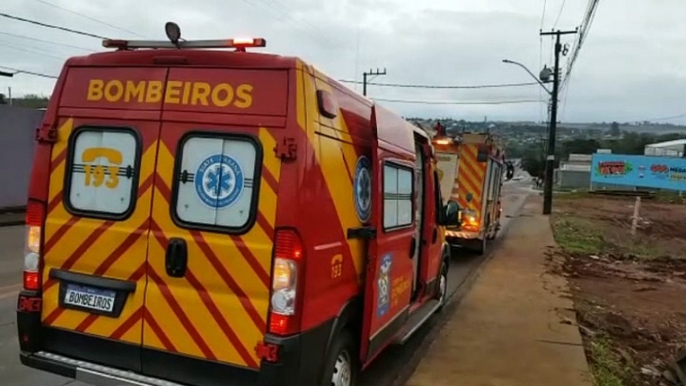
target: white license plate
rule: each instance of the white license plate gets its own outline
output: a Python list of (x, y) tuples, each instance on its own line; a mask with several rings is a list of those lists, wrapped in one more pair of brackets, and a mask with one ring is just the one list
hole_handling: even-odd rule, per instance
[(115, 291), (99, 289), (72, 284), (68, 284), (65, 294), (64, 301), (65, 304), (83, 308), (95, 310), (109, 313), (113, 311), (116, 292)]

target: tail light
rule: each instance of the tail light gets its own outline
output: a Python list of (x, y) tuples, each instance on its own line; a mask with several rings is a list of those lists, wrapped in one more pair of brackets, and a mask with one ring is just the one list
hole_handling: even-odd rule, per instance
[(269, 331), (274, 334), (281, 335), (287, 335), (298, 331), (299, 327), (298, 292), (298, 282), (300, 274), (303, 255), (302, 241), (296, 232), (292, 230), (278, 230), (275, 239), (271, 295), (269, 323)]
[(474, 231), (479, 229), (480, 222), (477, 213), (473, 210), (467, 209), (463, 211), (462, 222), (462, 226), (465, 230)]
[(45, 212), (44, 206), (41, 202), (29, 201), (26, 212), (26, 236), (24, 254), (23, 285), (25, 290), (37, 291), (40, 290), (41, 251), (42, 233), (42, 229)]

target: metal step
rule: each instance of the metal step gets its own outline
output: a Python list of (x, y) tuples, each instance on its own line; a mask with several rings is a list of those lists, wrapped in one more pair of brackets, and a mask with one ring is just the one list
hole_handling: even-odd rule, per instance
[(423, 305), (409, 317), (400, 331), (398, 337), (394, 343), (399, 344), (404, 344), (439, 308), (442, 302), (436, 299), (432, 299)]
[(97, 386), (183, 386), (179, 384), (156, 378), (149, 377), (134, 373), (130, 371), (126, 371), (78, 360), (47, 352), (40, 351), (34, 354), (35, 356), (52, 361), (68, 365), (76, 368), (76, 374), (75, 379), (79, 381)]

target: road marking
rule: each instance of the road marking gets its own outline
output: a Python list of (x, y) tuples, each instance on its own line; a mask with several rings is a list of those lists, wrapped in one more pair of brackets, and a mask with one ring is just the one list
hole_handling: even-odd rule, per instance
[(22, 283), (18, 283), (13, 285), (2, 287), (0, 287), (0, 300), (12, 297), (17, 295), (19, 291), (22, 287)]

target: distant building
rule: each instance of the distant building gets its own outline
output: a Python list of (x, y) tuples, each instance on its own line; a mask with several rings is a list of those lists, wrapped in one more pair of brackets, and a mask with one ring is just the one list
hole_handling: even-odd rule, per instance
[(650, 144), (645, 147), (644, 155), (649, 156), (674, 157), (686, 157), (686, 139), (682, 139), (680, 140), (676, 140), (654, 144)]
[(559, 168), (556, 172), (556, 185), (562, 188), (586, 188), (590, 186), (590, 182), (592, 159), (592, 154), (570, 154), (568, 161), (561, 161)]

